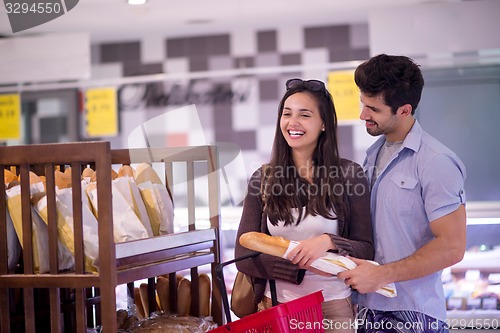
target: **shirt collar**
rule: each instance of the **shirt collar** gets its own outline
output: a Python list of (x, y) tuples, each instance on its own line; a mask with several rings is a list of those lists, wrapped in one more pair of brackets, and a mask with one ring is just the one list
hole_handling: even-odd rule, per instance
[(416, 119), (411, 129), (405, 138), (404, 142), (403, 143), (403, 147), (408, 148), (416, 152), (419, 150), (421, 144), (423, 131), (420, 125)]
[[(423, 130), (416, 119), (412, 127), (405, 138), (403, 142), (402, 148), (408, 148), (416, 152), (419, 150), (421, 143), (422, 138)], [(375, 154), (386, 141), (385, 136), (382, 136), (366, 150), (368, 160), (375, 159), (377, 155)]]

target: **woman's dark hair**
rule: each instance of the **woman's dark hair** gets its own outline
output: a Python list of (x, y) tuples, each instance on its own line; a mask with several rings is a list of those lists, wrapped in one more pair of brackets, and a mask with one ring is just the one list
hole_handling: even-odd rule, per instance
[[(349, 215), (347, 201), (347, 192), (345, 188), (343, 175), (340, 164), (337, 141), (337, 119), (333, 100), (330, 94), (325, 88), (320, 90), (309, 89), (306, 83), (291, 87), (287, 90), (279, 104), (275, 135), (268, 174), (265, 180), (266, 202), (265, 211), (273, 225), (277, 225), (278, 221), (284, 221), (286, 225), (298, 223), (309, 214), (313, 216), (319, 215), (331, 219), (337, 218), (347, 220)], [(317, 103), (325, 130), (319, 135), (318, 142), (313, 154), (314, 175), (312, 184), (300, 177), (292, 159), (292, 152), (281, 131), (280, 122), (286, 99), (294, 94), (302, 92), (310, 94)], [(299, 215), (296, 221), (292, 218), (291, 208), (298, 208)], [(305, 206), (304, 214), (301, 208)]]
[(357, 67), (355, 71), (355, 81), (361, 92), (371, 97), (381, 95), (384, 99), (386, 104), (391, 107), (391, 111), (395, 114), (398, 108), (406, 103), (412, 105), (412, 114), (414, 114), (420, 100), (424, 84), (423, 76), (419, 67), (413, 60), (405, 56), (397, 56), (381, 54), (366, 61)]

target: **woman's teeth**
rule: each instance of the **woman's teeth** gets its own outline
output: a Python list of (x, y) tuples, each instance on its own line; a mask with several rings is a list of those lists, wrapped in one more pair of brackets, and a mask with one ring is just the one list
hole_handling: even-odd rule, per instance
[(288, 131), (290, 136), (294, 137), (298, 137), (303, 135), (305, 133), (302, 131), (298, 131), (290, 130)]

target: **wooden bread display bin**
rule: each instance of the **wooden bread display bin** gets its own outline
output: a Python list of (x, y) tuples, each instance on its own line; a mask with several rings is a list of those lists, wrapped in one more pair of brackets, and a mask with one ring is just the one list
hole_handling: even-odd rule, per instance
[[(215, 278), (215, 267), (220, 261), (219, 225), (220, 208), (217, 146), (124, 149), (112, 150), (109, 142), (83, 142), (0, 147), (0, 193), (0, 332), (6, 333), (22, 331), (28, 333), (42, 332), (41, 322), (48, 323), (43, 332), (67, 332), (86, 333), (88, 328), (100, 327), (104, 333), (118, 332), (116, 290), (117, 285), (127, 284), (130, 298), (134, 296), (134, 281), (148, 279), (148, 286), (142, 286), (143, 309), (151, 313), (164, 306), (176, 313), (178, 304), (176, 275), (179, 271), (190, 270), (190, 283), (183, 282), (182, 292), (191, 294), (190, 314), (194, 316), (211, 315), (214, 321), (221, 326), (223, 318), (219, 286), (212, 280), (210, 289), (206, 276), (197, 270), (199, 266), (207, 266)], [(186, 176), (179, 184), (186, 187), (188, 217), (181, 232), (173, 232), (173, 219), (166, 227), (165, 216), (153, 214), (149, 207), (134, 207), (116, 212), (119, 202), (114, 188), (135, 176), (134, 165), (146, 169), (151, 165), (158, 165), (160, 170), (151, 186), (175, 200), (173, 171), (182, 169)], [(195, 188), (199, 178), (206, 179), (208, 190), (209, 227), (202, 228), (196, 223)], [(131, 238), (127, 230), (120, 232), (122, 224), (131, 224), (130, 219), (117, 215), (130, 213), (142, 217), (136, 225), (139, 237)], [(202, 178), (194, 173), (194, 163), (207, 166)], [(157, 301), (155, 283), (161, 275), (158, 288), (169, 292)], [(211, 290), (210, 311), (199, 303), (207, 304), (206, 290)], [(96, 180), (88, 189), (85, 181)], [(11, 238), (14, 229), (18, 240)], [(12, 260), (20, 252), (19, 261)], [(95, 233), (88, 232), (95, 226)]]

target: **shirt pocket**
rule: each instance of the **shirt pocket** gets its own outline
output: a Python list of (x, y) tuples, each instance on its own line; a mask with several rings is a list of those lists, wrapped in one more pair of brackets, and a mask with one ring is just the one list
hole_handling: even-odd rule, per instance
[(417, 186), (418, 180), (410, 176), (397, 172), (391, 176), (390, 180), (391, 182), (387, 192), (386, 199), (386, 204), (390, 205), (400, 212), (406, 212), (410, 211), (414, 208), (414, 204), (418, 194)]

